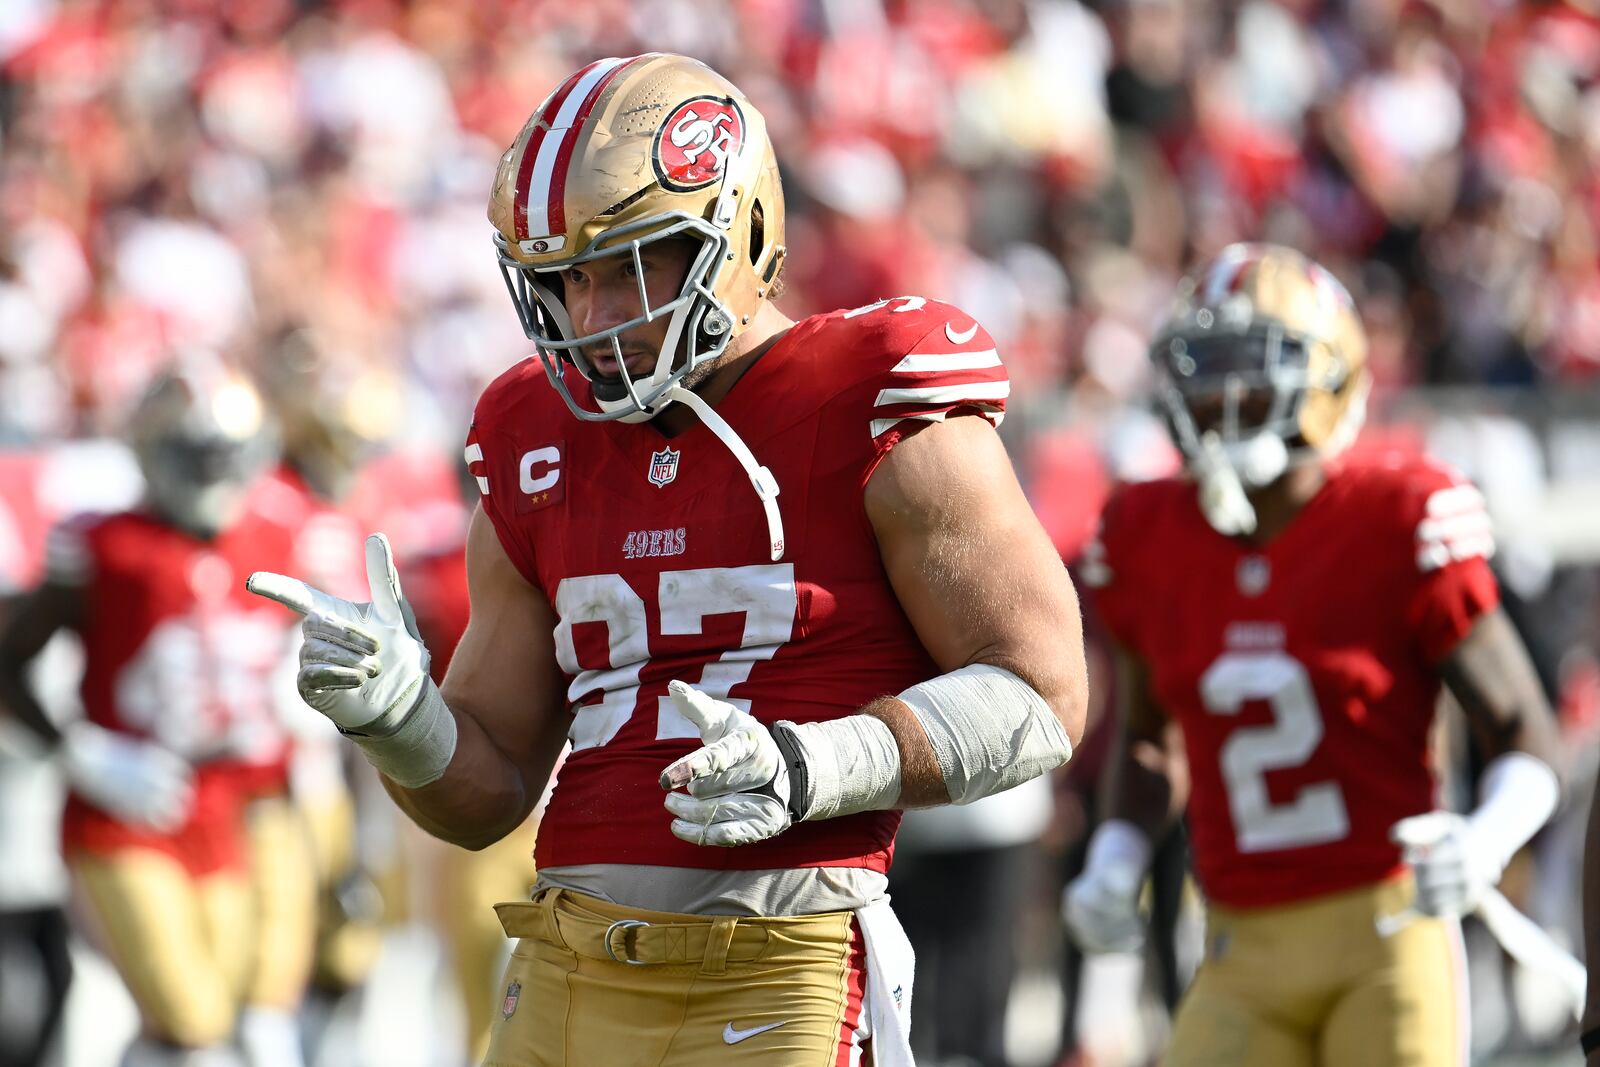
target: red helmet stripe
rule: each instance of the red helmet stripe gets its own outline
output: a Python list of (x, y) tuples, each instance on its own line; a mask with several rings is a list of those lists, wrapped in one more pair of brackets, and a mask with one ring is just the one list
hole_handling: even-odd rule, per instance
[(563, 139), (554, 163), (547, 205), (550, 234), (565, 233), (564, 193), (568, 170), (583, 126), (601, 94), (622, 70), (640, 57), (619, 61), (593, 85), (572, 121), (571, 129)]
[(528, 203), (531, 181), (539, 150), (562, 107), (574, 88), (585, 75), (605, 61), (600, 60), (583, 68), (566, 79), (546, 101), (539, 111), (539, 117), (528, 137), (518, 169), (514, 200), (514, 223), (516, 237), (520, 240), (529, 237)]
[(543, 134), (534, 145), (532, 136), (519, 169), (517, 202), (523, 223), (518, 232), (520, 238), (551, 235), (561, 232), (550, 223), (550, 188), (556, 160), (564, 145), (576, 139), (580, 126), (575, 121), (578, 110), (588, 102), (597, 85), (603, 86), (626, 60), (610, 58), (591, 63), (569, 79), (542, 110)]

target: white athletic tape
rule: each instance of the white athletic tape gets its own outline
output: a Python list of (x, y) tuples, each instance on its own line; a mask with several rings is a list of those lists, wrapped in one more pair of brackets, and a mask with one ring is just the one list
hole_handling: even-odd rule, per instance
[(961, 805), (1008, 789), (1063, 765), (1072, 756), (1071, 740), (1046, 701), (1029, 684), (1008, 670), (987, 664), (975, 664), (915, 685), (897, 696), (910, 707), (922, 725), (938, 761), (952, 802)]

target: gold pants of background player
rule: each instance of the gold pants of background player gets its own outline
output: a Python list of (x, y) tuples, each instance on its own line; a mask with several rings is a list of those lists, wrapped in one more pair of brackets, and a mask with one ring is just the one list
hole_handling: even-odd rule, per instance
[(1413, 896), (1409, 879), (1397, 879), (1287, 906), (1242, 910), (1213, 907), (1207, 917), (1207, 956), (1179, 1008), (1166, 1067), (1462, 1067), (1467, 1056), (1466, 978), (1456, 922), (1417, 917), (1386, 937), (1378, 933), (1378, 919), (1402, 913)]

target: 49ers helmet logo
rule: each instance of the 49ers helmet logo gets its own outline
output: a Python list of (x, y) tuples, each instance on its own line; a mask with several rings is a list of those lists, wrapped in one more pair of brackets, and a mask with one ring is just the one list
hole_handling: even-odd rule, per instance
[(734, 100), (724, 97), (700, 96), (688, 99), (672, 110), (656, 132), (653, 156), (655, 170), (662, 187), (673, 191), (688, 192), (707, 186), (724, 176), (728, 161), (740, 151), (745, 137), (745, 126), (742, 114)]

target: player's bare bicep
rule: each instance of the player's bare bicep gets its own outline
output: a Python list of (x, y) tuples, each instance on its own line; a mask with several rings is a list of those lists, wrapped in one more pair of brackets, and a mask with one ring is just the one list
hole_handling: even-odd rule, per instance
[(898, 444), (881, 463), (866, 487), (865, 503), (886, 570), (897, 597), (927, 651), (945, 672), (979, 661), (1005, 667), (1031, 683), (1061, 715), (1074, 741), (1080, 736), (1085, 701), (1081, 628), (1076, 596), (1069, 577), (1021, 491), (998, 435), (983, 418), (962, 417), (931, 425)]

